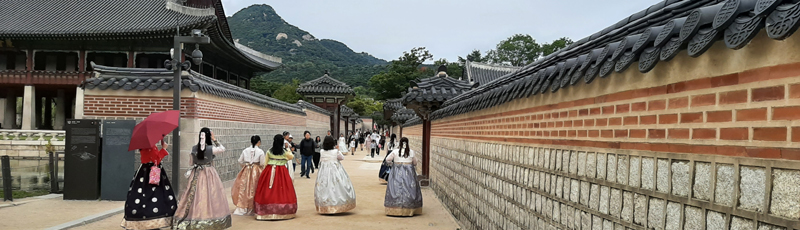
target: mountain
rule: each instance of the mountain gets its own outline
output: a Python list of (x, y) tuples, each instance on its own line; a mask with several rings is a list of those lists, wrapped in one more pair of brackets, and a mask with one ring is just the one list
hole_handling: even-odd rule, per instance
[(250, 6), (239, 11), (232, 16), (227, 18), (230, 29), (234, 38), (240, 43), (266, 54), (282, 58), (284, 66), (275, 71), (261, 76), (264, 81), (271, 82), (287, 83), (294, 79), (308, 81), (322, 76), (325, 70), (329, 70), (332, 76), (347, 83), (352, 87), (361, 86), (366, 87), (368, 79), (386, 68), (388, 62), (364, 52), (355, 52), (342, 42), (329, 39), (318, 39), (310, 33), (290, 24), (281, 18), (271, 6), (262, 4)]

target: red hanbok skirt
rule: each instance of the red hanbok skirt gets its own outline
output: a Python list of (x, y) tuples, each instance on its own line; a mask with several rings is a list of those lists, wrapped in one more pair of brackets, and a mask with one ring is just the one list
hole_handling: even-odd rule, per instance
[(256, 220), (278, 220), (294, 218), (297, 210), (297, 199), (293, 183), (288, 171), (285, 165), (267, 165), (261, 175), (256, 190), (255, 198), (254, 196)]

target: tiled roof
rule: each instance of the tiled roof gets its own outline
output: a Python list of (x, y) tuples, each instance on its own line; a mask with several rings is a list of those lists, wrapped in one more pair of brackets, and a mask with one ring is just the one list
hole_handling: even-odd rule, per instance
[(300, 84), (296, 92), (302, 95), (354, 95), (353, 89), (343, 82), (337, 80), (329, 76), (330, 75), (326, 72), (322, 77)]
[[(0, 8), (0, 38), (26, 39), (73, 40), (98, 40), (163, 38), (175, 36), (176, 27), (180, 25), (180, 30), (183, 34), (192, 29), (207, 29), (206, 33), (211, 37), (213, 43), (202, 47), (212, 46), (219, 50), (218, 55), (240, 62), (259, 71), (272, 71), (281, 65), (281, 59), (258, 53), (240, 45), (238, 46), (232, 41), (224, 14), (221, 10), (221, 2), (217, 1), (214, 8), (196, 8), (184, 6), (172, 0), (134, 0), (124, 1), (102, 0), (61, 1), (21, 0), (5, 0)], [(188, 45), (186, 49), (193, 49)]]
[(78, 37), (119, 37), (128, 38), (142, 36), (146, 37), (161, 34), (174, 34), (176, 26), (180, 26), (182, 30), (187, 29), (207, 27), (217, 19), (213, 8), (205, 9), (186, 7), (168, 0), (134, 0), (120, 1), (98, 0), (60, 1), (26, 0), (4, 0), (0, 9), (0, 37), (11, 38), (68, 39)]
[(505, 66), (488, 64), (484, 63), (467, 61), (465, 65), (465, 71), (468, 81), (476, 83), (480, 85), (485, 84), (503, 76), (507, 75), (514, 72), (518, 70), (523, 67)]
[[(165, 69), (139, 68), (130, 68), (110, 67), (98, 65), (91, 63), (94, 70), (95, 77), (86, 80), (83, 85), (86, 89), (115, 90), (124, 90), (128, 91), (135, 90), (139, 91), (150, 90), (171, 90), (173, 86), (173, 72)], [(193, 92), (202, 92), (225, 98), (233, 99), (250, 103), (272, 109), (296, 114), (305, 115), (301, 107), (229, 84), (229, 83), (211, 78), (190, 70), (183, 72), (182, 81), (182, 87), (187, 88)]]
[(329, 111), (313, 104), (311, 103), (306, 102), (302, 100), (300, 100), (295, 104), (298, 106), (304, 109), (310, 110), (330, 116), (332, 113)]
[(422, 124), (423, 122), (423, 121), (420, 117), (416, 117), (415, 115), (415, 117), (410, 119), (403, 124), (402, 126), (404, 127), (408, 127)]
[(405, 108), (402, 104), (402, 99), (398, 98), (399, 99), (390, 99), (386, 101), (383, 105), (384, 111), (390, 110), (393, 111), (398, 111)]
[(473, 83), (456, 79), (449, 77), (445, 74), (440, 74), (436, 76), (418, 80), (411, 83), (417, 85), (409, 88), (406, 94), (402, 97), (403, 104), (407, 106), (412, 103), (424, 103), (428, 102), (441, 103), (462, 93), (472, 89)]
[(634, 71), (629, 69), (634, 62), (639, 63), (633, 68), (643, 73), (650, 72), (659, 61), (669, 61), (685, 48), (689, 56), (696, 57), (701, 55), (717, 41), (722, 40), (729, 49), (741, 49), (764, 28), (768, 36), (777, 40), (785, 39), (800, 27), (800, 2), (788, 0), (665, 0), (630, 16), (592, 35), (577, 41), (565, 48), (534, 62), (511, 74), (480, 86), (445, 102), (443, 108), (433, 113), (433, 119), (441, 118), (492, 107), (512, 100), (551, 92), (583, 82), (588, 85), (597, 77), (607, 77), (612, 72)]
[(340, 117), (358, 116), (358, 114), (356, 113), (350, 108), (345, 105), (340, 105)]
[(396, 122), (400, 124), (404, 123), (410, 119), (417, 117), (416, 112), (413, 110), (404, 108), (404, 109), (399, 110), (393, 114), (390, 118), (391, 120)]

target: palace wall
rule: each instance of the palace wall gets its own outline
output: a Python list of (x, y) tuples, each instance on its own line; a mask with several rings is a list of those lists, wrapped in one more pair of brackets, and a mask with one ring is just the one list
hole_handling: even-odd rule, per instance
[[(494, 107), (432, 121), (431, 163), (431, 186), (441, 201), (465, 229), (800, 229), (800, 86), (800, 35), (781, 41), (771, 40), (762, 30), (750, 44), (739, 50), (728, 49), (719, 41), (705, 54), (697, 58), (689, 57), (684, 50), (672, 61), (660, 63), (650, 72), (643, 74), (632, 68), (621, 73), (614, 73), (591, 84), (580, 84), (556, 91), (520, 99)], [(421, 149), (422, 124), (403, 128), (403, 135), (411, 139), (411, 147), (419, 153)]]
[[(182, 93), (181, 109), (182, 113), (181, 126), (181, 170), (186, 170), (190, 165), (190, 150), (199, 140), (199, 130), (204, 127), (210, 128), (222, 145), (226, 146), (226, 151), (216, 156), (214, 164), (223, 182), (232, 182), (241, 168), (237, 161), (242, 151), (250, 145), (250, 136), (259, 135), (262, 140), (262, 149), (266, 151), (271, 146), (273, 136), (288, 130), (294, 136), (296, 145), (302, 140), (303, 132), (307, 130), (314, 136), (324, 136), (328, 128), (328, 116), (311, 110), (306, 110), (304, 115), (279, 111), (242, 101), (210, 95), (201, 91), (195, 92), (185, 89)], [(141, 121), (151, 113), (172, 110), (172, 90), (136, 91), (112, 90), (101, 90), (96, 88), (84, 91), (84, 119), (112, 119)], [(163, 162), (165, 169), (171, 173), (172, 167), (172, 156), (166, 156)], [(170, 134), (164, 140), (171, 144), (172, 139)], [(186, 183), (186, 178), (179, 178), (182, 185)], [(137, 168), (139, 159), (137, 152), (136, 163)]]

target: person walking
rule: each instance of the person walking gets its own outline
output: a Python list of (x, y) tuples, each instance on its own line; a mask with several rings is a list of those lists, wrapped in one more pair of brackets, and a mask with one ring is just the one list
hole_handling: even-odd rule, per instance
[(315, 204), (317, 212), (321, 214), (333, 214), (346, 212), (356, 208), (356, 196), (354, 188), (348, 175), (340, 161), (344, 159), (344, 155), (335, 148), (335, 140), (331, 137), (326, 137), (323, 143), (323, 149), (321, 152), (320, 172), (317, 177), (316, 182), (314, 196), (315, 194)]
[(297, 211), (297, 198), (292, 180), (288, 172), (287, 162), (294, 158), (293, 154), (288, 149), (284, 148), (284, 138), (279, 134), (274, 136), (272, 146), (267, 153), (267, 166), (259, 179), (254, 200), (255, 206), (256, 220), (275, 220), (290, 219), (294, 218)]
[(351, 154), (352, 155), (354, 155), (354, 153), (356, 149), (357, 142), (355, 138), (351, 138), (350, 141), (349, 146)]
[(183, 191), (176, 210), (174, 228), (180, 230), (191, 229), (195, 229), (199, 226), (203, 226), (203, 229), (225, 229), (231, 227), (231, 217), (227, 199), (224, 194), (224, 188), (217, 172), (213, 165), (213, 161), (217, 154), (221, 154), (225, 151), (225, 147), (218, 142), (212, 131), (205, 127), (200, 130), (199, 143), (192, 148), (191, 157), (193, 164), (188, 173), (189, 177), (187, 187)]
[[(293, 138), (291, 134), (287, 131), (285, 131), (284, 133), (283, 131), (284, 147), (285, 149), (293, 153), (294, 156), (294, 152), (293, 143), (292, 145), (291, 141)], [(290, 177), (292, 178), (292, 182), (294, 180), (295, 176), (294, 171), (295, 173), (296, 162), (292, 161), (287, 161), (287, 168), (289, 171)], [(290, 165), (291, 163), (291, 167), (289, 167)]]
[(261, 141), (260, 137), (257, 135), (251, 136), (251, 146), (243, 150), (238, 162), (242, 167), (233, 184), (231, 194), (233, 203), (236, 207), (233, 214), (236, 215), (253, 215), (254, 208), (253, 201), (257, 184), (263, 170), (265, 159), (265, 155), (264, 151), (260, 149)]
[(415, 167), (417, 161), (415, 156), (415, 152), (409, 148), (408, 138), (401, 138), (399, 148), (394, 150), (386, 157), (385, 163), (391, 163), (391, 172), (388, 177), (389, 178), (386, 190), (384, 203), (385, 209), (385, 214), (389, 216), (412, 216), (415, 214), (421, 214), (423, 202), (422, 198), (421, 189), (417, 177)]
[(315, 141), (315, 152), (313, 158), (314, 163), (314, 167), (317, 169), (319, 168), (320, 156), (320, 152), (321, 148), (320, 147), (322, 143), (320, 136), (316, 136)]
[(167, 149), (168, 145), (162, 140), (160, 141), (161, 147), (160, 151), (154, 143), (150, 149), (139, 149), (142, 163), (130, 184), (124, 208), (124, 216), (120, 226), (125, 229), (145, 229), (168, 228), (172, 227), (177, 201), (166, 174), (161, 165), (161, 160), (168, 154)]
[(309, 131), (304, 131), (304, 139), (300, 141), (299, 147), (299, 151), (302, 157), (301, 164), (301, 177), (305, 176), (310, 179), (309, 174), (314, 172), (313, 160), (313, 156), (315, 151), (316, 145), (313, 139), (311, 139), (311, 135)]

